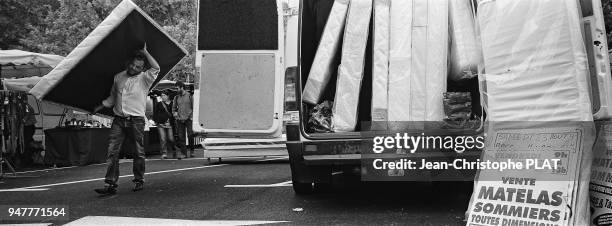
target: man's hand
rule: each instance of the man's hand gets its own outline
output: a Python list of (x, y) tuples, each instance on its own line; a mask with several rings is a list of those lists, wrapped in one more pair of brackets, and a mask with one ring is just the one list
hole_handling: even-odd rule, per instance
[(96, 106), (93, 111), (92, 113), (95, 115), (96, 114), (105, 107), (104, 105), (100, 104), (101, 105)]
[(143, 47), (140, 51), (146, 56), (147, 60), (151, 67), (152, 68), (159, 70), (160, 68), (159, 64), (158, 63), (153, 56), (149, 53), (147, 49), (146, 42), (145, 42)]
[(143, 53), (148, 53), (147, 46), (146, 48), (146, 43), (144, 43), (143, 47), (140, 51)]

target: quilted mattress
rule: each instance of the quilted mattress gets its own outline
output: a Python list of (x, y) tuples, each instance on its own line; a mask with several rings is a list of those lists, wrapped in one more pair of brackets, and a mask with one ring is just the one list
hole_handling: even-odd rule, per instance
[(364, 72), (366, 48), (368, 37), (372, 6), (372, 0), (351, 0), (349, 7), (349, 11), (347, 16), (342, 48), (341, 63), (338, 69), (338, 74), (336, 92), (333, 109), (332, 126), (335, 132), (347, 132), (354, 131), (357, 124), (357, 113), (359, 101), (359, 95)]
[(486, 92), (488, 119), (492, 121), (592, 121), (588, 84), (588, 69), (586, 51), (581, 30), (578, 8), (574, 0), (544, 0), (540, 1), (524, 0), (497, 0), (495, 1), (481, 1), (478, 10), (478, 22), (480, 27), (484, 66), (484, 78), (486, 82)]
[(374, 21), (373, 30), (374, 34), (373, 57), (373, 77), (372, 100), (372, 121), (377, 122), (383, 122), (387, 121), (387, 108), (388, 101), (387, 97), (388, 93), (389, 59), (390, 12), (390, 0), (374, 0)]
[(338, 50), (344, 29), (348, 10), (349, 0), (335, 0), (333, 5), (316, 52), (315, 56), (302, 96), (303, 101), (314, 105), (319, 103), (322, 95), (333, 74), (337, 69), (332, 67), (333, 60)]

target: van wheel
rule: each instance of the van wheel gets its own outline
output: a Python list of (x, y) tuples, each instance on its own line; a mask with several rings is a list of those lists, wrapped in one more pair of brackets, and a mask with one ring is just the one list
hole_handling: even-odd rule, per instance
[(314, 183), (314, 188), (312, 189), (318, 193), (327, 193), (332, 191), (332, 184), (330, 183)]
[(295, 182), (295, 180), (292, 184), (294, 192), (298, 195), (303, 195), (312, 194), (313, 192), (313, 187), (312, 183), (307, 183)]

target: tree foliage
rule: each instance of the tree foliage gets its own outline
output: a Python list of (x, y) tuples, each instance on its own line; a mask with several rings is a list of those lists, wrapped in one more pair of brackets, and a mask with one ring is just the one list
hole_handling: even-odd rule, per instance
[(0, 49), (6, 49), (21, 48), (20, 40), (26, 37), (33, 27), (40, 26), (43, 18), (47, 15), (47, 13), (59, 7), (59, 2), (56, 0), (32, 0), (28, 1), (18, 0), (0, 0)]
[[(74, 49), (100, 22), (104, 20), (121, 0), (0, 0), (0, 12), (7, 11), (6, 17), (0, 16), (0, 29), (12, 31), (5, 34), (0, 34), (12, 39), (1, 37), (0, 48), (14, 47), (28, 51), (66, 55)], [(188, 50), (188, 56), (166, 77), (167, 79), (185, 81), (189, 77), (192, 82), (196, 71), (194, 63), (196, 28), (196, 0), (132, 0), (157, 22), (167, 33)], [(22, 24), (16, 25), (9, 29), (2, 29), (5, 18), (14, 18)], [(29, 15), (33, 18), (29, 20), (20, 19), (19, 14)], [(11, 10), (3, 8), (4, 4), (12, 6)], [(27, 27), (27, 30), (17, 29), (17, 27)], [(4, 46), (5, 39), (8, 44)]]
[(83, 40), (101, 21), (90, 2), (86, 1), (60, 0), (60, 6), (57, 10), (49, 12), (47, 16), (43, 19), (43, 26), (35, 27), (22, 42), (25, 45), (38, 52), (55, 54), (65, 56)]

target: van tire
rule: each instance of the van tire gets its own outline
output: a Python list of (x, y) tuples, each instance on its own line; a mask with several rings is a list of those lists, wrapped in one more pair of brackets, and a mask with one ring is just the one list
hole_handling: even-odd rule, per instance
[(313, 190), (318, 193), (328, 193), (332, 191), (332, 184), (330, 183), (324, 183), (322, 182), (318, 183), (316, 182), (315, 181)]
[(296, 195), (305, 195), (312, 194), (314, 190), (313, 191), (313, 187), (312, 183), (306, 183), (293, 181), (292, 183), (293, 189)]

